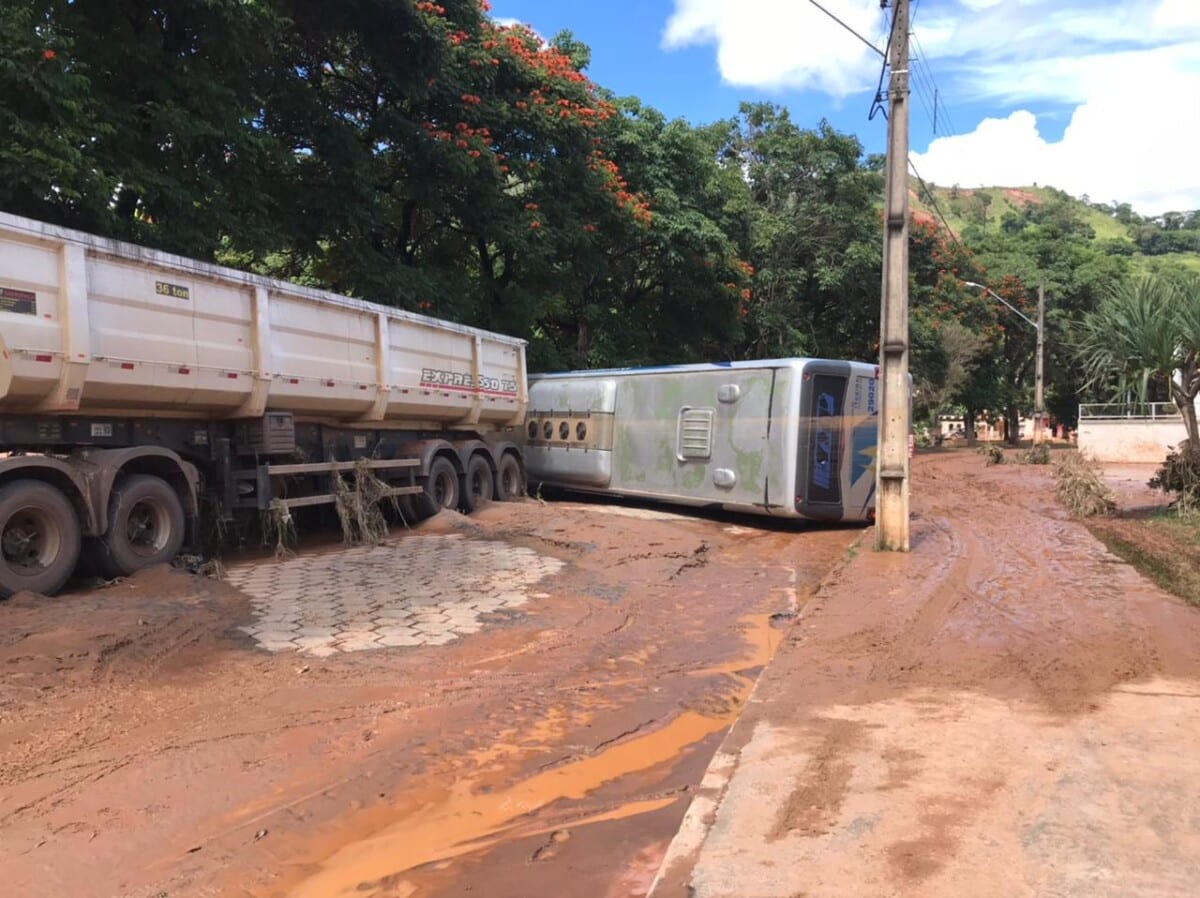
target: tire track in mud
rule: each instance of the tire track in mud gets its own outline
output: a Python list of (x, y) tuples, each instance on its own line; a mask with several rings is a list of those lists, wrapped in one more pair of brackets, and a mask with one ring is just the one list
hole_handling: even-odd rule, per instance
[[(926, 661), (933, 674), (956, 666), (955, 651), (978, 657), (981, 666), (974, 678), (961, 671), (956, 676), (963, 683), (1012, 679), (1024, 683), (1044, 705), (1067, 712), (1090, 694), (1121, 679), (1137, 676), (1155, 666), (1156, 649), (1136, 606), (1124, 600), (1128, 584), (1107, 567), (1116, 561), (1078, 524), (1069, 520), (1054, 500), (1049, 471), (1029, 465), (1021, 472), (1028, 489), (1014, 489), (1010, 472), (987, 468), (961, 476), (962, 486), (952, 492), (933, 482), (944, 476), (943, 467), (962, 469), (962, 457), (930, 456), (919, 475), (927, 489), (929, 512), (953, 520), (960, 551), (972, 560), (966, 569), (953, 571), (950, 579), (961, 587), (961, 599), (944, 618), (942, 646), (933, 646)], [(1108, 672), (1095, 664), (1098, 640), (1111, 646)], [(943, 584), (934, 594), (934, 604), (940, 606), (951, 584)], [(962, 502), (970, 502), (971, 513), (962, 513)], [(1081, 618), (1089, 621), (1086, 631), (1078, 626)]]

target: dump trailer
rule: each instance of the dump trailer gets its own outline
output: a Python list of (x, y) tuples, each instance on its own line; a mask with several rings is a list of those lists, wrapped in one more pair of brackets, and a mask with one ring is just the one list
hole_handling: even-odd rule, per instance
[(532, 375), (523, 446), (529, 482), (585, 492), (645, 498), (692, 506), (710, 506), (754, 514), (825, 521), (867, 521), (874, 517), (879, 367), (869, 363), (802, 358), (772, 360)]
[(523, 423), (527, 400), (525, 345), (521, 340), (0, 213), (0, 594), (29, 590), (48, 594), (60, 589), (85, 554), (106, 577), (169, 561), (187, 544), (196, 542), (202, 508), (218, 521), (287, 518), (297, 508), (332, 504), (367, 478), (375, 496), (391, 496), (413, 517), (524, 494), (523, 461), (511, 434)]

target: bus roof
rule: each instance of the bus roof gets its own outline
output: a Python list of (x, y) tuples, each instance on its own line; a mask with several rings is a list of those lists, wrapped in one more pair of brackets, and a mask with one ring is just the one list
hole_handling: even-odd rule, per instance
[(677, 365), (597, 369), (586, 369), (563, 372), (543, 373), (530, 373), (529, 378), (536, 379), (599, 377), (636, 374), (706, 372), (728, 369), (789, 368), (802, 368), (811, 363), (831, 361), (856, 365), (875, 367), (877, 362), (863, 362), (851, 360), (838, 360), (803, 357), (721, 362), (717, 363), (698, 363)]

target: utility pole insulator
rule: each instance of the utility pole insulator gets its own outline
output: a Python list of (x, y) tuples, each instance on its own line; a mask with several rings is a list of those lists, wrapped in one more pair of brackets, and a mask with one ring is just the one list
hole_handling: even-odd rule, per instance
[(911, 430), (911, 402), (909, 378), (908, 213), (908, 192), (909, 0), (894, 0), (890, 68), (885, 225), (881, 307), (880, 374), (881, 378), (876, 491), (876, 550), (906, 551), (910, 550), (909, 524), (909, 462), (908, 441)]

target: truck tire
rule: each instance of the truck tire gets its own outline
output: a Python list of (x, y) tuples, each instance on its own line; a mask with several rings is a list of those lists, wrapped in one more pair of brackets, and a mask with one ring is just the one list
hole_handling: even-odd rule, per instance
[(182, 503), (173, 488), (159, 477), (138, 474), (130, 476), (121, 481), (110, 497), (107, 529), (99, 544), (96, 561), (105, 575), (110, 577), (127, 576), (145, 567), (171, 562), (180, 550), (185, 536), (185, 521)]
[(496, 479), (497, 483), (496, 498), (501, 501), (512, 501), (522, 498), (525, 493), (525, 483), (520, 464), (517, 458), (511, 454), (506, 454), (501, 457)]
[(479, 453), (472, 456), (467, 466), (465, 477), (465, 487), (463, 499), (464, 508), (468, 513), (481, 508), (491, 502), (494, 496), (494, 476), (490, 465), (485, 457)]
[(444, 509), (457, 509), (460, 498), (460, 483), (458, 474), (452, 462), (444, 456), (438, 456), (432, 461), (424, 488), (424, 492), (415, 504), (428, 518)]
[(81, 550), (81, 530), (77, 514), (72, 504), (58, 489), (42, 481), (30, 480), (15, 480), (0, 488), (0, 597), (6, 597), (23, 590), (50, 595), (60, 590), (77, 566)]

